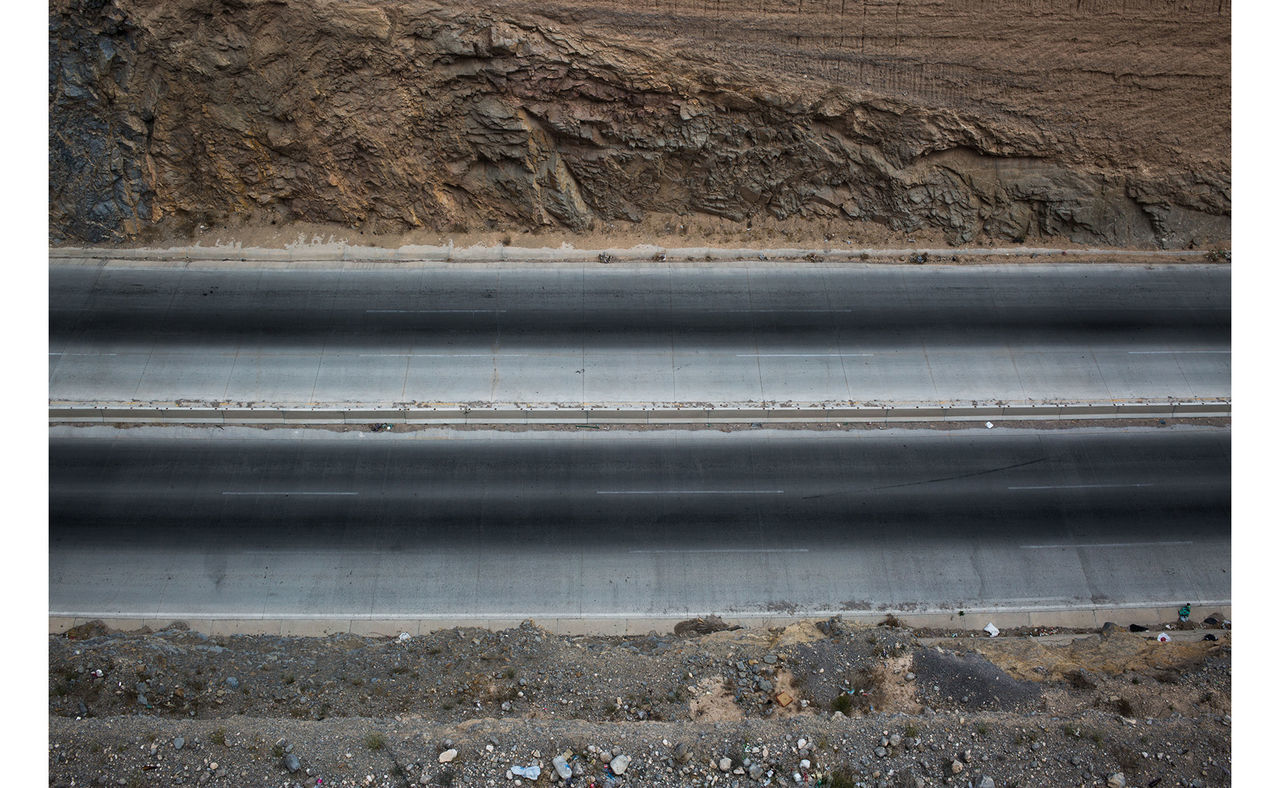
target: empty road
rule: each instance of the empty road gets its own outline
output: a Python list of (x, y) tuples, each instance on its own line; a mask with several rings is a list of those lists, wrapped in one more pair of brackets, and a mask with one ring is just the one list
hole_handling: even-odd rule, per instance
[(1230, 433), (1221, 428), (1045, 430), (884, 430), (799, 434), (782, 431), (533, 433), (459, 432), (308, 434), (285, 431), (157, 429), (117, 430), (54, 428), (50, 446), (50, 610), (52, 615), (195, 617), (599, 617), (895, 609), (1137, 604), (1230, 599)]
[(350, 264), (329, 269), (205, 264), (175, 267), (84, 261), (60, 261), (50, 266), (49, 389), (51, 403), (244, 403), (263, 406), (362, 405), (381, 407), (417, 403), (518, 403), (569, 407), (656, 405), (1035, 403), (1230, 398), (1230, 269), (1223, 266), (937, 266), (770, 264), (664, 264), (620, 266), (596, 264)]

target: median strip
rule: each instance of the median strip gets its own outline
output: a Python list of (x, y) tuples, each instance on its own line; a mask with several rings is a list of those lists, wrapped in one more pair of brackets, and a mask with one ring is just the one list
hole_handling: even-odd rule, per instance
[(695, 404), (486, 404), (441, 403), (425, 405), (278, 405), (256, 404), (52, 403), (49, 408), (49, 423), (143, 423), (243, 425), (338, 425), (403, 424), (410, 425), (557, 424), (581, 426), (682, 424), (693, 425), (808, 423), (817, 424), (935, 422), (985, 422), (1038, 421), (1197, 418), (1229, 418), (1232, 410), (1229, 398), (1217, 400), (1157, 401), (1112, 400), (1093, 402), (996, 404), (938, 403), (804, 404), (749, 403)]

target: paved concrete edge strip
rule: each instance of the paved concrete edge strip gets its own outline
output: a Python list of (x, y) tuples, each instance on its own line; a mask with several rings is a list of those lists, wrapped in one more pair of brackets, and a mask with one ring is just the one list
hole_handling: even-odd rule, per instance
[(954, 256), (979, 257), (993, 259), (1037, 255), (1050, 264), (1066, 257), (1105, 256), (1112, 258), (1130, 258), (1137, 262), (1154, 259), (1170, 262), (1206, 262), (1206, 252), (1193, 250), (1147, 250), (1133, 249), (1013, 247), (995, 248), (863, 248), (851, 249), (795, 248), (665, 247), (645, 244), (627, 248), (578, 249), (570, 247), (523, 248), (479, 245), (464, 247), (451, 245), (430, 245), (383, 248), (334, 243), (293, 245), (285, 248), (244, 247), (236, 244), (229, 245), (158, 248), (61, 247), (48, 249), (50, 262), (89, 261), (122, 261), (180, 263), (202, 262), (215, 263), (353, 263), (374, 262), (397, 263), (436, 262), (699, 262), (752, 261), (856, 262), (893, 260), (915, 254), (927, 254), (929, 264), (946, 264)]
[[(156, 630), (180, 620), (193, 630), (211, 635), (262, 634), (293, 636), (322, 636), (342, 633), (375, 636), (419, 635), (442, 629), (470, 627), (495, 630), (514, 628), (529, 619), (551, 632), (566, 635), (644, 635), (651, 631), (668, 632), (679, 622), (699, 614), (656, 616), (635, 615), (587, 616), (424, 616), (282, 617), (244, 615), (211, 616), (207, 614), (177, 615), (131, 615), (52, 613), (48, 617), (49, 634), (59, 634), (91, 620), (102, 620), (110, 629), (133, 630), (146, 626)], [(1106, 622), (1152, 626), (1177, 620), (1177, 611), (1186, 600), (1100, 607), (1022, 608), (973, 608), (963, 611), (814, 611), (792, 614), (766, 613), (720, 614), (727, 623), (754, 629), (781, 627), (804, 621), (823, 621), (837, 615), (855, 625), (874, 626), (891, 614), (908, 627), (980, 631), (989, 622), (1002, 629), (1025, 627), (1099, 628)], [(1231, 601), (1213, 600), (1191, 603), (1196, 616), (1203, 617), (1213, 611), (1231, 619)]]
[(472, 408), (457, 406), (433, 408), (381, 408), (361, 406), (350, 408), (233, 408), (141, 406), (131, 407), (62, 404), (49, 407), (50, 423), (154, 423), (246, 425), (364, 424), (375, 423), (408, 424), (709, 424), (744, 423), (887, 423), (933, 421), (1001, 421), (1154, 418), (1218, 418), (1231, 416), (1231, 402), (1223, 402), (1085, 403), (1014, 406), (931, 407), (901, 406), (802, 408), (789, 407), (616, 409), (612, 408), (526, 408), (514, 407)]

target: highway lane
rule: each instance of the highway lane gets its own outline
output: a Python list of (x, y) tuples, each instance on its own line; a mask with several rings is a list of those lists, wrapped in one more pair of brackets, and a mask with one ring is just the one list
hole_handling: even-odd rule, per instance
[(1221, 266), (924, 266), (769, 264), (740, 265), (438, 264), (317, 269), (175, 268), (55, 264), (50, 267), (50, 399), (55, 402), (242, 402), (271, 405), (440, 402), (567, 404), (974, 402), (1106, 401), (1116, 399), (1208, 399), (1230, 397), (1230, 270)]
[(803, 434), (782, 431), (535, 434), (432, 432), (408, 434), (350, 433), (323, 437), (286, 432), (160, 430), (58, 429), (50, 443), (50, 612), (57, 614), (188, 616), (593, 617), (799, 611), (1131, 604), (1230, 599), (1230, 437), (1227, 429), (877, 431)]

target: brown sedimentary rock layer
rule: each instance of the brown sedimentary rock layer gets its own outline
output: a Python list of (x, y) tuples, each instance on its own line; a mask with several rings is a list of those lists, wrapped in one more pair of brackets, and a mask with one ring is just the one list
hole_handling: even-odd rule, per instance
[(800, 220), (903, 231), (938, 231), (954, 243), (1048, 239), (1116, 245), (1207, 246), (1230, 240), (1230, 7), (1215, 0), (1044, 0), (826, 1), (600, 0), (466, 4), (316, 0), (53, 0), (50, 12), (50, 238), (55, 242), (100, 242), (188, 232), (200, 225), (320, 223), (387, 234), (432, 230), (553, 228), (574, 232), (666, 214), (706, 214), (741, 223)]

